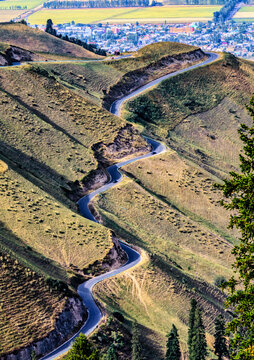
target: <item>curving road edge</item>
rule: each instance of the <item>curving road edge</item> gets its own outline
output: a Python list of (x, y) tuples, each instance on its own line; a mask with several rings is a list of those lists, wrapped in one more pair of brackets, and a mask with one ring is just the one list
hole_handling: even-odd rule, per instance
[[(121, 247), (127, 254), (128, 260), (124, 265), (119, 268), (93, 278), (79, 285), (78, 292), (82, 299), (88, 311), (88, 317), (85, 323), (77, 333), (70, 339), (48, 354), (41, 358), (41, 360), (51, 360), (56, 358), (65, 353), (70, 349), (75, 339), (81, 333), (88, 335), (95, 329), (101, 320), (103, 315), (94, 300), (92, 293), (93, 286), (101, 281), (123, 272), (135, 266), (141, 261), (141, 257), (139, 253), (123, 242), (120, 242)], [(97, 222), (88, 207), (89, 203), (93, 197), (113, 187), (122, 180), (122, 174), (118, 169), (125, 165), (129, 164), (138, 160), (154, 156), (166, 151), (166, 147), (162, 143), (146, 137), (147, 142), (152, 146), (153, 150), (146, 154), (111, 166), (107, 168), (110, 180), (108, 183), (98, 189), (83, 197), (77, 202), (81, 213), (83, 216), (92, 221)], [(114, 102), (111, 106), (110, 110), (115, 116), (120, 116), (121, 110), (123, 103), (140, 94), (151, 89), (154, 86), (158, 84), (162, 81), (182, 73), (211, 63), (218, 59), (219, 55), (214, 53), (205, 53), (209, 56), (205, 61), (177, 71), (161, 77), (141, 87), (130, 94)]]

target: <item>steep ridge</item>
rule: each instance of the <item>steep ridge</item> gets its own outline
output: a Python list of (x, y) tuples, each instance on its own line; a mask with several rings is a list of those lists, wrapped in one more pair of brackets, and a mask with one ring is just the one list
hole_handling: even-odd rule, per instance
[[(197, 299), (204, 313), (205, 322), (209, 344), (212, 345), (213, 321), (217, 314), (223, 312), (223, 302), (225, 297), (215, 285), (216, 281), (216, 276), (220, 275), (229, 278), (231, 273), (230, 266), (232, 259), (231, 251), (232, 247), (222, 236), (218, 236), (217, 229), (193, 216), (190, 212), (186, 213), (184, 209), (174, 206), (174, 192), (170, 192), (171, 197), (169, 202), (165, 196), (157, 195), (160, 184), (164, 187), (160, 179), (165, 176), (173, 177), (174, 171), (182, 171), (182, 161), (186, 167), (186, 178), (188, 182), (185, 187), (191, 188), (193, 181), (185, 160), (182, 160), (172, 150), (167, 154), (147, 161), (148, 166), (142, 161), (127, 166), (128, 171), (125, 175), (132, 175), (132, 168), (137, 169), (139, 176), (132, 181), (126, 179), (102, 197), (95, 199), (93, 204), (102, 217), (104, 224), (114, 229), (118, 235), (147, 250), (150, 255), (150, 264), (132, 273), (133, 279), (129, 276), (114, 280), (112, 286), (108, 280), (96, 288), (96, 296), (105, 303), (109, 311), (120, 311), (128, 316), (137, 318), (144, 326), (142, 335), (146, 338), (145, 343), (150, 343), (151, 352), (145, 354), (151, 359), (155, 350), (159, 357), (164, 341), (161, 333), (167, 333), (169, 322), (174, 322), (180, 328), (182, 353), (186, 353), (186, 335), (189, 299), (193, 297)], [(197, 166), (195, 171), (204, 183), (204, 191), (205, 197), (209, 187), (209, 198), (211, 202), (219, 201), (212, 193), (212, 179)], [(175, 168), (163, 167), (164, 173), (160, 172), (156, 173), (157, 168), (170, 156), (176, 158)], [(135, 288), (134, 280), (141, 287), (142, 301), (138, 299), (131, 289)], [(124, 100), (140, 94), (138, 90)], [(108, 298), (113, 290), (113, 300), (109, 303)], [(156, 192), (151, 190), (152, 186), (156, 188)], [(197, 66), (193, 66), (193, 75)], [(145, 185), (146, 177), (149, 182)], [(186, 72), (184, 78), (190, 74)], [(170, 307), (166, 300), (170, 300)], [(148, 351), (149, 346), (144, 345)], [(145, 308), (149, 309), (146, 313)]]
[[(44, 278), (51, 277), (56, 281), (62, 281), (75, 290), (81, 279), (90, 278), (96, 263), (96, 271), (111, 269), (126, 261), (112, 232), (99, 224), (91, 223), (79, 214), (74, 201), (68, 197), (75, 186), (83, 185), (82, 179), (92, 170), (96, 170), (98, 163), (95, 152), (91, 147), (98, 143), (103, 144), (104, 152), (117, 138), (118, 147), (122, 142), (124, 151), (119, 156), (123, 158), (137, 154), (147, 151), (149, 147), (136, 130), (117, 118), (58, 83), (54, 77), (38, 68), (27, 65), (10, 68), (2, 68), (0, 76), (1, 90), (0, 109), (1, 113), (0, 122), (1, 133), (0, 166), (1, 225), (0, 230), (0, 247), (3, 253), (9, 253), (22, 264), (39, 274)], [(38, 332), (31, 332), (30, 343), (34, 344), (39, 341), (38, 352), (51, 348), (68, 337), (64, 327), (66, 316), (63, 312), (62, 322), (56, 324), (58, 335), (51, 333), (51, 327), (60, 316), (54, 305), (49, 309), (50, 321), (39, 325)], [(15, 356), (10, 349), (19, 350), (15, 347), (15, 336), (21, 349), (21, 354), (27, 354), (25, 348), (28, 344), (14, 321), (5, 328), (6, 336), (10, 341), (9, 345), (4, 344), (1, 355), (11, 352), (8, 356)], [(18, 297), (19, 305), (14, 308), (13, 320), (18, 316), (21, 308), (25, 311), (36, 312), (36, 301), (29, 306)], [(25, 317), (19, 319), (20, 328), (29, 331), (29, 323)], [(69, 335), (78, 322), (72, 312), (73, 322), (69, 329)], [(114, 154), (114, 149), (109, 148), (107, 160), (112, 161)], [(32, 344), (27, 351), (33, 350)], [(38, 334), (41, 328), (41, 339)], [(8, 336), (8, 332), (16, 335)], [(81, 194), (85, 193), (81, 188)]]

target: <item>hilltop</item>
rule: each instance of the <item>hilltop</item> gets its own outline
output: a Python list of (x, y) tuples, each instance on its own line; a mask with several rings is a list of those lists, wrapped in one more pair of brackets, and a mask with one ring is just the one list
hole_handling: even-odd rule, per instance
[(107, 60), (102, 62), (66, 64), (61, 64), (45, 63), (41, 65), (42, 68), (53, 73), (58, 80), (64, 84), (68, 84), (74, 90), (96, 103), (108, 109), (114, 100), (143, 85), (154, 79), (200, 61), (206, 56), (199, 48), (182, 44), (171, 42), (163, 42), (149, 45), (119, 60)]
[(77, 45), (60, 39), (40, 30), (31, 28), (30, 27), (20, 23), (2, 23), (0, 26), (0, 37), (1, 41), (10, 45), (14, 45), (20, 48), (28, 50), (39, 55), (44, 59), (65, 58), (92, 59), (97, 59), (101, 58), (101, 57), (87, 50), (82, 47)]

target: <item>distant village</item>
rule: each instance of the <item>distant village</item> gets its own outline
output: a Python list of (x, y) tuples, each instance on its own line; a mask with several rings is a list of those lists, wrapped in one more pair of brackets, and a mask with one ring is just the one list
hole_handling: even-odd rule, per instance
[[(219, 26), (210, 21), (206, 23), (197, 22), (189, 24), (138, 24), (124, 24), (120, 25), (104, 24), (75, 24), (74, 22), (66, 24), (53, 25), (58, 34), (66, 35), (69, 37), (75, 37), (90, 44), (95, 44), (109, 53), (113, 55), (125, 52), (133, 52), (144, 46), (155, 42), (166, 41), (174, 41), (199, 46), (204, 50), (225, 51), (247, 59), (254, 59), (254, 23), (245, 23), (235, 22), (231, 20)], [(35, 27), (44, 29), (43, 25)]]

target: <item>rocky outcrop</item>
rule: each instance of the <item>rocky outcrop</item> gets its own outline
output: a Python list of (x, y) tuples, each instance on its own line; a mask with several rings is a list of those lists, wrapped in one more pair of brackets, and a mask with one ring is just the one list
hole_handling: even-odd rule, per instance
[(12, 63), (17, 63), (27, 61), (31, 61), (40, 60), (39, 56), (28, 50), (23, 49), (16, 46), (10, 45), (4, 52), (0, 53), (0, 66), (6, 66), (14, 64)]
[(93, 170), (87, 175), (86, 175), (82, 181), (78, 181), (67, 183), (71, 190), (66, 192), (68, 197), (72, 200), (76, 202), (83, 196), (90, 191), (98, 188), (105, 184), (109, 179), (106, 170), (107, 167), (117, 161), (133, 155), (138, 156), (151, 151), (151, 147), (135, 128), (131, 124), (127, 124), (122, 128), (120, 129), (113, 142), (109, 144), (105, 144), (102, 142), (95, 144), (92, 149), (98, 162), (98, 166), (97, 169)]
[[(128, 259), (128, 257), (126, 253), (122, 248), (120, 245), (119, 240), (113, 232), (112, 233), (112, 238), (113, 246), (111, 249), (102, 261), (95, 261), (94, 263), (83, 269), (83, 274), (87, 280), (91, 278), (91, 276), (97, 276), (107, 272), (118, 268), (126, 263)], [(98, 212), (97, 214), (95, 210), (92, 206), (91, 210), (97, 221), (101, 223), (103, 223)]]
[(67, 299), (64, 311), (59, 314), (58, 318), (55, 322), (55, 326), (54, 330), (49, 333), (48, 336), (33, 343), (29, 346), (25, 348), (20, 349), (10, 354), (5, 355), (0, 358), (2, 360), (30, 360), (33, 350), (39, 358), (40, 357), (50, 352), (70, 337), (80, 326), (85, 320), (87, 316), (86, 310), (80, 299), (72, 297)]
[(104, 98), (103, 105), (106, 109), (110, 109), (111, 104), (116, 100), (128, 94), (153, 80), (160, 77), (165, 75), (176, 71), (182, 68), (187, 67), (194, 63), (198, 62), (206, 56), (204, 52), (200, 48), (192, 51), (172, 56), (165, 56), (158, 61), (150, 64), (146, 67), (129, 72), (124, 75), (116, 84), (112, 86), (108, 89), (104, 91)]
[(151, 146), (142, 138), (141, 138), (140, 134), (131, 124), (127, 124), (122, 128), (119, 131), (113, 142), (109, 144), (105, 144), (101, 142), (94, 145), (93, 150), (97, 159), (105, 165), (110, 165), (117, 160), (117, 161), (134, 154), (136, 155), (145, 153), (151, 151)]

